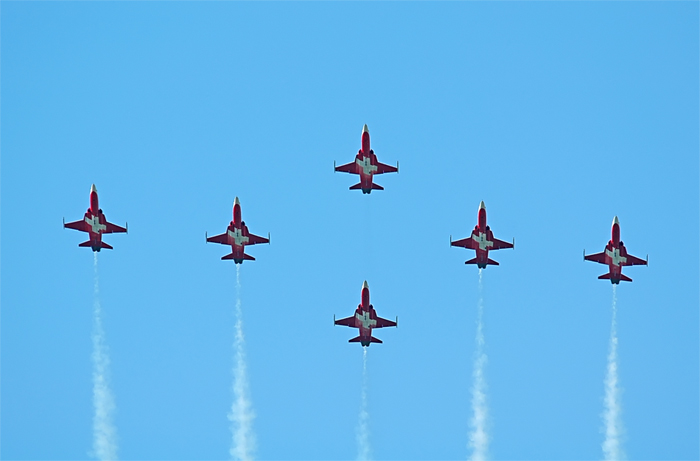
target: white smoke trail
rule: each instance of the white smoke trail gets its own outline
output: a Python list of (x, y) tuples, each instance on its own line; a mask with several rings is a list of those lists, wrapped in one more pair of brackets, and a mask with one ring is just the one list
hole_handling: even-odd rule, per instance
[(358, 461), (369, 461), (371, 458), (371, 452), (369, 442), (369, 417), (367, 399), (367, 348), (363, 346), (363, 371), (361, 397), (361, 404), (358, 425), (356, 432), (356, 436), (358, 447)]
[(110, 361), (101, 316), (101, 305), (99, 295), (98, 257), (94, 251), (94, 296), (93, 307), (94, 315), (92, 339), (93, 347), (92, 357), (93, 367), (93, 403), (94, 407), (93, 426), (93, 449), (97, 458), (102, 461), (112, 461), (117, 459), (116, 429), (113, 424), (112, 418), (115, 407), (115, 401), (109, 385), (109, 369)]
[(605, 380), (605, 388), (604, 411), (603, 416), (605, 427), (605, 438), (602, 446), (605, 461), (616, 461), (624, 459), (624, 453), (621, 446), (621, 438), (622, 430), (620, 392), (618, 379), (617, 346), (618, 341), (616, 329), (616, 285), (613, 284), (612, 309), (612, 318), (609, 356), (608, 354), (607, 372)]
[(232, 439), (230, 454), (233, 460), (248, 461), (253, 459), (252, 453), (255, 447), (255, 437), (252, 430), (252, 423), (255, 415), (252, 409), (252, 403), (250, 398), (245, 353), (245, 339), (243, 334), (241, 300), (240, 265), (236, 265), (236, 290), (237, 294), (235, 312), (236, 317), (234, 346), (235, 360), (233, 371), (233, 390), (234, 398), (228, 418), (231, 423)]
[(488, 411), (486, 397), (486, 385), (484, 373), (487, 357), (484, 351), (483, 316), (483, 296), (482, 269), (479, 269), (479, 290), (478, 313), (476, 340), (477, 346), (474, 359), (472, 397), (472, 402), (473, 416), (471, 422), (471, 432), (469, 436), (469, 447), (473, 450), (470, 459), (473, 461), (484, 461), (487, 457), (489, 438), (486, 429)]

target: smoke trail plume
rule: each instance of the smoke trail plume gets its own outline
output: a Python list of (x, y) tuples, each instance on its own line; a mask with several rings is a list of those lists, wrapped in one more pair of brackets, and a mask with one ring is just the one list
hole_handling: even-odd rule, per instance
[(361, 404), (357, 429), (356, 436), (358, 447), (358, 461), (367, 461), (371, 459), (371, 452), (369, 442), (369, 417), (367, 401), (367, 348), (363, 347), (363, 371), (361, 397)]
[(236, 317), (234, 346), (235, 362), (233, 370), (233, 390), (234, 398), (228, 418), (231, 423), (232, 437), (232, 444), (230, 450), (230, 455), (233, 460), (248, 461), (253, 459), (252, 453), (255, 447), (255, 439), (252, 429), (252, 423), (255, 416), (252, 407), (249, 391), (245, 353), (245, 339), (243, 334), (241, 300), (240, 265), (236, 265), (236, 302), (235, 313)]
[(113, 395), (109, 385), (109, 369), (110, 361), (101, 316), (101, 306), (99, 292), (98, 259), (97, 252), (94, 252), (94, 295), (93, 308), (94, 314), (92, 340), (93, 346), (92, 358), (93, 366), (93, 403), (94, 407), (93, 426), (93, 449), (97, 458), (102, 461), (110, 461), (117, 460), (117, 452), (116, 431), (112, 419), (115, 403)]
[(489, 438), (486, 429), (488, 410), (486, 399), (486, 385), (484, 373), (487, 357), (484, 351), (483, 316), (483, 296), (482, 269), (479, 269), (479, 290), (478, 313), (476, 340), (476, 350), (474, 358), (472, 398), (472, 402), (473, 416), (471, 422), (471, 432), (469, 436), (469, 447), (473, 450), (470, 459), (473, 461), (484, 461), (487, 457)]
[(616, 329), (616, 285), (613, 285), (612, 308), (612, 316), (610, 344), (605, 382), (605, 388), (604, 411), (603, 416), (605, 427), (605, 438), (602, 446), (605, 461), (616, 461), (624, 459), (624, 453), (621, 446), (621, 436), (622, 430), (620, 392), (618, 379), (617, 346), (618, 341)]

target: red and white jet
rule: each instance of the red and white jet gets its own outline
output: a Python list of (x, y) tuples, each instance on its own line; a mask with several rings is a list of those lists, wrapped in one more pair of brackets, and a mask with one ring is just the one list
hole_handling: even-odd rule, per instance
[(362, 135), (361, 148), (356, 156), (355, 161), (341, 166), (334, 166), (335, 171), (337, 171), (360, 175), (360, 182), (350, 187), (350, 190), (362, 189), (363, 194), (369, 194), (373, 190), (384, 190), (383, 186), (373, 183), (373, 176), (378, 174), (398, 172), (398, 161), (396, 167), (380, 163), (377, 158), (374, 152), (370, 147), (370, 136), (366, 123), (363, 128)]
[(99, 206), (98, 195), (95, 185), (93, 184), (90, 191), (90, 205), (85, 214), (83, 220), (67, 223), (63, 222), (63, 227), (89, 233), (89, 240), (79, 244), (79, 247), (90, 247), (94, 251), (99, 252), (102, 248), (109, 249), (113, 249), (113, 247), (102, 241), (102, 234), (115, 233), (128, 233), (128, 225), (124, 228), (108, 222)]
[(622, 274), (622, 266), (644, 265), (648, 265), (648, 255), (647, 260), (643, 260), (627, 253), (626, 248), (620, 238), (620, 227), (618, 217), (615, 216), (612, 223), (611, 235), (611, 239), (607, 244), (604, 251), (596, 254), (586, 255), (584, 249), (584, 260), (592, 261), (609, 266), (609, 273), (599, 276), (598, 279), (609, 279), (612, 284), (619, 284), (620, 280), (632, 282), (632, 279)]
[(342, 325), (359, 329), (360, 335), (349, 340), (349, 342), (360, 342), (362, 346), (368, 346), (372, 343), (382, 343), (381, 340), (372, 336), (372, 329), (387, 327), (396, 327), (398, 320), (392, 321), (378, 317), (374, 308), (370, 303), (370, 295), (367, 281), (364, 281), (362, 288), (361, 299), (361, 303), (356, 310), (354, 316), (338, 320), (334, 320), (334, 325)]
[(228, 227), (226, 233), (210, 237), (206, 237), (207, 242), (217, 243), (225, 245), (231, 245), (233, 252), (220, 258), (223, 260), (233, 260), (235, 264), (240, 264), (245, 260), (255, 260), (255, 258), (244, 253), (244, 246), (266, 243), (270, 242), (269, 238), (260, 237), (249, 232), (245, 223), (241, 218), (241, 206), (238, 198), (236, 196), (233, 207), (233, 218)]
[(476, 250), (476, 257), (465, 262), (465, 264), (476, 264), (480, 269), (484, 269), (488, 265), (499, 265), (499, 263), (487, 257), (489, 250), (496, 250), (501, 249), (514, 248), (514, 241), (511, 243), (496, 239), (487, 223), (487, 218), (485, 204), (481, 201), (478, 212), (478, 223), (475, 227), (470, 237), (453, 242), (450, 237), (450, 245), (464, 248)]

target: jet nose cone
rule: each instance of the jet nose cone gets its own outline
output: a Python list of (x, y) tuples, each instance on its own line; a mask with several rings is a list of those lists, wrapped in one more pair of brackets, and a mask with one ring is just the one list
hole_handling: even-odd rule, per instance
[(479, 208), (481, 211), (481, 209), (485, 209), (486, 208), (485, 205), (484, 201), (481, 201)]
[(618, 224), (619, 226), (619, 221), (617, 216), (615, 216), (613, 220), (613, 224)]
[(363, 129), (363, 134), (365, 133), (369, 133), (369, 130), (367, 124), (364, 124)]
[(238, 197), (236, 196), (234, 201), (234, 205), (240, 205), (240, 202)]
[(362, 289), (363, 287), (363, 289), (367, 288), (368, 289), (369, 287), (367, 282), (366, 279), (363, 283)]
[(92, 184), (91, 189), (90, 193), (95, 192), (96, 194), (97, 190), (95, 184)]

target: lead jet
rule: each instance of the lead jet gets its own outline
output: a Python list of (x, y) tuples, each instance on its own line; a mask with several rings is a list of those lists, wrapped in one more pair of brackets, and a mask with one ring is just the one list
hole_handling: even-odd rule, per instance
[(361, 142), (361, 149), (359, 150), (354, 162), (339, 166), (334, 166), (335, 171), (357, 174), (360, 176), (360, 182), (350, 187), (350, 190), (362, 189), (363, 194), (370, 194), (372, 190), (384, 190), (383, 186), (373, 183), (373, 176), (378, 174), (398, 172), (398, 161), (396, 167), (384, 164), (379, 162), (374, 152), (370, 147), (370, 136), (366, 123), (363, 128)]
[(501, 249), (514, 248), (514, 241), (511, 243), (496, 239), (487, 223), (487, 218), (485, 204), (481, 201), (478, 212), (478, 222), (473, 231), (470, 237), (455, 241), (450, 240), (451, 246), (462, 247), (468, 249), (476, 250), (476, 257), (465, 262), (465, 264), (476, 264), (480, 269), (484, 269), (488, 265), (499, 265), (499, 263), (487, 257), (489, 250), (496, 250)]
[(249, 232), (245, 223), (241, 218), (241, 207), (238, 197), (235, 197), (233, 208), (233, 218), (228, 227), (226, 233), (210, 237), (206, 236), (206, 242), (218, 243), (225, 245), (231, 245), (232, 249), (231, 253), (221, 257), (222, 260), (233, 260), (235, 264), (240, 264), (245, 260), (255, 260), (255, 258), (245, 253), (245, 246), (266, 243), (270, 242), (269, 238), (260, 237)]
[(382, 343), (381, 340), (372, 336), (372, 329), (387, 327), (396, 327), (398, 320), (392, 321), (378, 317), (372, 304), (370, 304), (370, 295), (367, 281), (364, 281), (361, 294), (361, 303), (356, 310), (354, 316), (338, 320), (334, 319), (334, 325), (342, 325), (359, 329), (360, 335), (349, 340), (349, 342), (360, 342), (363, 347), (367, 347), (372, 343)]
[(63, 222), (63, 227), (89, 233), (89, 240), (79, 244), (79, 247), (90, 247), (95, 252), (100, 252), (101, 249), (113, 249), (113, 247), (102, 241), (102, 234), (115, 233), (128, 233), (128, 225), (123, 227), (107, 222), (106, 218), (99, 206), (98, 194), (95, 185), (92, 184), (90, 192), (90, 205), (85, 214), (83, 220), (67, 223)]
[(609, 279), (612, 284), (619, 284), (621, 280), (632, 282), (632, 279), (622, 274), (622, 266), (644, 265), (648, 265), (648, 255), (647, 260), (643, 260), (627, 253), (626, 248), (620, 238), (620, 227), (618, 217), (615, 216), (612, 223), (611, 238), (607, 244), (604, 251), (596, 254), (586, 255), (584, 249), (584, 260), (592, 261), (609, 266), (609, 272), (598, 277), (598, 279)]

